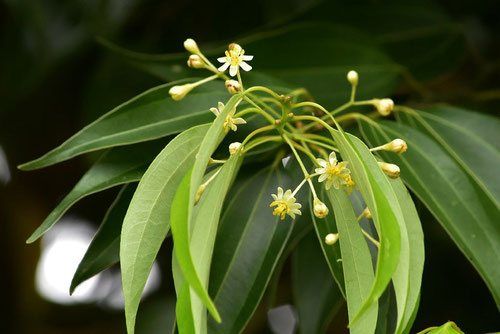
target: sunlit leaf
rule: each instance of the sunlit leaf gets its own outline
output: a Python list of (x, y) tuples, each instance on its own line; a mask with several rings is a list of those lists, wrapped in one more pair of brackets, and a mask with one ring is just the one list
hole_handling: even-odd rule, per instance
[(177, 136), (162, 150), (148, 168), (141, 180), (131, 202), (122, 226), (120, 248), (120, 260), (122, 275), (122, 282), (125, 301), (125, 311), (128, 333), (134, 333), (134, 323), (142, 292), (157, 253), (169, 229), (169, 215), (174, 194), (184, 175), (186, 170), (192, 166), (201, 141), (210, 125), (201, 125), (190, 129)]

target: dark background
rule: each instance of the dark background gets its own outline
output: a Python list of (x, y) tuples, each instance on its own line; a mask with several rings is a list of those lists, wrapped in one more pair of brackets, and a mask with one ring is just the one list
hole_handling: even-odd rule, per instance
[[(151, 53), (180, 52), (185, 37), (195, 37), (200, 43), (224, 40), (243, 35), (258, 29), (306, 19), (330, 19), (329, 12), (317, 1), (247, 1), (239, 2), (220, 0), (215, 2), (139, 0), (31, 1), (2, 1), (0, 7), (0, 149), (4, 151), (11, 175), (0, 178), (0, 231), (1, 333), (124, 333), (124, 318), (121, 311), (108, 309), (97, 303), (62, 306), (43, 299), (35, 289), (34, 278), (40, 251), (40, 244), (25, 245), (24, 241), (87, 169), (94, 156), (88, 155), (41, 170), (27, 173), (16, 170), (16, 165), (39, 156), (59, 144), (89, 122), (118, 104), (162, 82), (156, 78), (142, 72), (108, 50), (96, 41), (96, 37), (103, 37), (129, 49)], [(417, 331), (453, 319), (468, 334), (500, 331), (500, 316), (484, 283), (437, 222), (424, 209), (420, 208), (426, 243), (426, 262), (420, 308), (414, 327)], [(454, 67), (444, 66), (443, 74), (423, 83), (435, 93), (432, 99), (471, 107), (484, 112), (496, 114), (500, 98), (499, 1), (442, 1), (432, 2), (463, 27), (467, 43)], [(118, 191), (113, 189), (84, 200), (73, 208), (69, 214), (88, 220), (96, 226)], [(150, 326), (163, 321), (162, 313), (169, 305), (164, 302), (170, 292), (169, 264), (161, 261), (163, 286), (146, 300), (144, 312), (152, 314), (146, 321)], [(265, 311), (259, 310), (248, 332), (267, 332)], [(376, 7), (388, 4), (382, 1), (345, 2), (347, 9), (357, 4)], [(390, 21), (392, 17), (381, 15), (372, 19), (374, 27)], [(414, 98), (401, 89), (400, 98), (410, 101)], [(343, 324), (332, 324), (331, 330), (342, 332)], [(342, 8), (342, 1), (335, 1), (337, 8)], [(346, 316), (343, 310), (336, 320)], [(441, 64), (436, 64), (436, 70), (439, 74)], [(423, 8), (428, 2), (418, 1)], [(157, 328), (146, 332), (162, 332)]]

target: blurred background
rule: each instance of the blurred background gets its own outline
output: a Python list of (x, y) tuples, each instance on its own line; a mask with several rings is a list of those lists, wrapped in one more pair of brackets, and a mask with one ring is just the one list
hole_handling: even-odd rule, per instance
[[(75, 0), (71, 1), (39, 0), (21, 1), (5, 0), (0, 3), (0, 259), (1, 306), (0, 333), (124, 333), (124, 322), (119, 271), (114, 267), (82, 285), (72, 297), (68, 295), (69, 284), (75, 269), (109, 205), (117, 195), (118, 189), (111, 189), (81, 201), (39, 242), (27, 246), (24, 241), (72, 187), (95, 159), (93, 153), (34, 172), (19, 172), (16, 165), (37, 157), (58, 145), (85, 125), (120, 103), (162, 82), (159, 78), (147, 73), (106, 47), (111, 42), (130, 50), (151, 53), (182, 52), (182, 40), (191, 36), (202, 44), (228, 40), (260, 30), (311, 20), (327, 21), (360, 30), (375, 39), (383, 35), (388, 54), (406, 66), (422, 91), (417, 94), (404, 85), (396, 89), (397, 101), (447, 102), (494, 114), (500, 105), (500, 4), (497, 0), (425, 1), (340, 1), (292, 0), (235, 2), (228, 0), (214, 2), (142, 0)], [(497, 332), (500, 328), (500, 316), (485, 284), (440, 226), (424, 208), (420, 208), (426, 241), (426, 264), (419, 312), (414, 327), (417, 331), (453, 319), (467, 333)], [(173, 307), (169, 254), (171, 245), (167, 243), (150, 277), (138, 321), (138, 333), (158, 333), (172, 324), (168, 309)], [(264, 306), (258, 309), (247, 333), (272, 333), (273, 314), (293, 317), (293, 313), (279, 308), (269, 313)], [(394, 9), (395, 4), (412, 8), (403, 28), (416, 25), (410, 43), (398, 44), (401, 18)], [(345, 333), (345, 306), (328, 329), (334, 333)], [(292, 304), (289, 286), (283, 283), (276, 306)], [(289, 272), (285, 266), (284, 283)]]

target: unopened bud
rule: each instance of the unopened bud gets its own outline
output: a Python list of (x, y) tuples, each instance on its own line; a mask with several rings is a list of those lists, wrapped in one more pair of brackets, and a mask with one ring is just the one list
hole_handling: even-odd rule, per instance
[(376, 100), (374, 104), (377, 110), (382, 116), (386, 116), (390, 115), (394, 107), (394, 103), (392, 99), (386, 98), (382, 99)]
[(391, 178), (395, 179), (399, 177), (400, 173), (400, 167), (394, 164), (383, 162), (378, 162), (379, 165), (382, 170), (385, 174)]
[(359, 78), (358, 73), (356, 71), (352, 70), (350, 71), (349, 71), (347, 75), (347, 79), (352, 86), (357, 86)]
[(187, 65), (192, 68), (196, 68), (197, 69), (206, 67), (204, 62), (201, 58), (200, 56), (193, 54), (194, 55), (190, 55), (187, 61)]
[(385, 145), (384, 145), (386, 150), (394, 152), (399, 154), (407, 151), (407, 144), (404, 140), (400, 139), (395, 139)]
[(318, 198), (315, 198), (313, 203), (314, 207), (313, 206), (314, 215), (319, 218), (323, 218), (327, 216), (329, 211), (328, 207)]
[(363, 211), (362, 214), (362, 216), (368, 219), (372, 219), (372, 215), (371, 212), (367, 206)]
[(174, 100), (178, 101), (183, 99), (195, 86), (192, 84), (186, 84), (184, 85), (177, 85), (170, 88), (169, 93)]
[(330, 233), (325, 236), (325, 243), (328, 245), (334, 245), (339, 239), (339, 234), (337, 233)]
[(184, 41), (184, 48), (188, 51), (192, 53), (198, 53), (199, 51), (198, 45), (197, 44), (193, 39), (189, 38)]
[(203, 185), (200, 185), (195, 195), (195, 204), (197, 204), (198, 203), (206, 188), (206, 184), (201, 184)]
[(229, 153), (232, 155), (236, 153), (237, 153), (240, 148), (242, 144), (239, 142), (234, 142), (229, 145)]
[(227, 89), (229, 93), (233, 94), (237, 93), (241, 91), (241, 86), (239, 82), (235, 80), (226, 80), (225, 82), (225, 86)]

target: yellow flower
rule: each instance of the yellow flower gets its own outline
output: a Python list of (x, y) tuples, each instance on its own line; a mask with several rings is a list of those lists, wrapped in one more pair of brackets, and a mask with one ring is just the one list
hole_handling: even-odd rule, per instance
[(301, 205), (300, 203), (296, 203), (296, 199), (294, 195), (290, 189), (289, 189), (284, 192), (283, 188), (278, 187), (277, 194), (272, 194), (274, 201), (270, 205), (270, 207), (276, 206), (273, 211), (273, 215), (280, 216), (280, 220), (284, 220), (287, 213), (293, 220), (296, 214), (301, 215), (301, 210), (300, 212)]
[[(231, 111), (224, 122), (224, 128), (227, 133), (230, 129), (234, 131), (237, 131), (237, 125), (246, 124), (246, 121), (242, 118), (233, 118), (232, 115), (235, 111)], [(210, 110), (217, 118), (223, 110), (225, 106), (222, 102), (218, 102), (218, 108), (212, 107), (214, 108), (210, 108)]]
[(355, 185), (350, 176), (350, 171), (347, 167), (348, 163), (344, 161), (338, 162), (336, 158), (335, 152), (330, 153), (328, 161), (321, 159), (316, 159), (321, 168), (315, 168), (315, 172), (320, 175), (318, 179), (319, 182), (325, 182), (325, 186), (328, 191), (332, 186), (336, 189), (338, 189), (343, 185), (348, 185), (350, 186)]
[(249, 61), (253, 59), (253, 56), (249, 55), (245, 55), (245, 50), (239, 45), (235, 43), (230, 44), (228, 49), (225, 53), (225, 57), (218, 58), (218, 61), (224, 64), (217, 69), (221, 72), (225, 72), (229, 67), (229, 74), (234, 77), (237, 74), (240, 67), (245, 71), (249, 71), (253, 68), (247, 63), (244, 61)]

